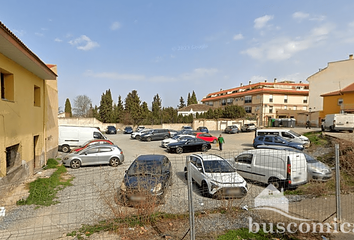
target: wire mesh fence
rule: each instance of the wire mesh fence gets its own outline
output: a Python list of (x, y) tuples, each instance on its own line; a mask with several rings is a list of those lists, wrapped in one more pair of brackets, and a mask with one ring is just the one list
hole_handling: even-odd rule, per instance
[[(193, 210), (195, 214), (195, 237), (215, 239), (218, 235), (229, 229), (245, 228), (280, 223), (284, 224), (277, 226), (286, 230), (289, 223), (296, 222), (298, 227), (301, 223), (327, 223), (331, 232), (336, 226), (337, 209), (335, 190), (336, 183), (334, 148), (326, 150), (331, 156), (318, 163), (301, 152), (281, 149), (259, 149), (243, 151), (221, 151), (213, 150), (207, 153), (166, 154), (171, 166), (171, 182), (161, 184), (163, 201), (157, 201), (150, 193), (156, 191), (157, 183), (161, 176), (156, 177), (145, 190), (143, 199), (136, 199), (140, 204), (128, 204), (121, 200), (121, 192), (124, 176), (131, 163), (127, 161), (118, 167), (102, 166), (82, 167), (78, 169), (67, 168), (67, 173), (63, 174), (61, 180), (72, 178), (71, 185), (59, 190), (53, 203), (48, 206), (28, 205), (16, 205), (17, 201), (28, 198), (28, 185), (24, 184), (16, 186), (1, 186), (2, 194), (0, 209), (0, 239), (71, 239), (76, 236), (85, 236), (94, 239), (129, 239), (137, 236), (141, 239), (151, 239), (169, 236), (179, 239), (190, 239), (190, 201), (193, 201)], [(352, 169), (353, 151), (349, 146), (340, 146), (341, 222), (354, 223), (354, 201), (353, 190), (354, 182)], [(192, 187), (192, 197), (188, 197), (188, 184), (186, 172), (188, 163), (191, 167)], [(40, 178), (49, 178), (54, 170), (48, 169), (36, 175)], [(240, 196), (239, 191), (242, 186), (242, 178), (247, 184), (247, 194)], [(140, 174), (140, 181), (147, 178), (147, 174)], [(307, 225), (302, 225), (302, 230), (307, 230)], [(345, 231), (350, 229), (350, 225), (346, 225)], [(219, 160), (213, 164), (209, 162)], [(234, 198), (229, 194), (235, 194)]]

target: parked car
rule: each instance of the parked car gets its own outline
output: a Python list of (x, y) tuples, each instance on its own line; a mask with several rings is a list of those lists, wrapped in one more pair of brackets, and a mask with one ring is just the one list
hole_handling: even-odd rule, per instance
[(238, 173), (246, 179), (268, 184), (272, 184), (279, 189), (295, 188), (300, 185), (307, 183), (307, 164), (305, 156), (302, 152), (268, 149), (255, 149), (253, 150), (245, 151), (235, 157), (232, 165), (237, 169)]
[(106, 134), (116, 134), (117, 132), (117, 130), (115, 126), (108, 126), (106, 132)]
[(193, 131), (192, 127), (190, 126), (182, 126), (182, 130), (189, 130)]
[(132, 139), (136, 139), (139, 140), (141, 135), (146, 133), (150, 131), (152, 129), (141, 129), (143, 130), (133, 132), (132, 134), (131, 132), (131, 137)]
[(140, 136), (140, 140), (143, 141), (160, 140), (170, 138), (170, 133), (168, 129), (154, 129), (145, 133)]
[(168, 187), (172, 185), (172, 168), (170, 160), (165, 155), (141, 155), (135, 159), (126, 172), (123, 179), (120, 189), (121, 200), (125, 203), (136, 205), (140, 203), (145, 205), (147, 204), (156, 202), (161, 203), (164, 201), (164, 197)]
[(86, 142), (80, 146), (76, 148), (74, 148), (71, 150), (71, 154), (73, 152), (78, 152), (86, 148), (94, 145), (107, 144), (114, 145), (114, 143), (107, 139), (92, 139), (94, 140), (90, 140)]
[(173, 143), (168, 144), (167, 147), (167, 151), (170, 152), (175, 152), (179, 154), (185, 152), (197, 151), (201, 151), (205, 152), (211, 149), (211, 144), (208, 142), (198, 138), (190, 138), (192, 139), (188, 139), (185, 141), (181, 141)]
[(228, 134), (232, 134), (239, 133), (239, 129), (237, 125), (230, 125), (232, 126), (227, 126), (224, 131), (224, 132)]
[(290, 142), (279, 136), (271, 135), (266, 135), (264, 136), (258, 136), (254, 138), (253, 143), (253, 147), (256, 148), (260, 145), (273, 145), (286, 146), (294, 148), (299, 150), (303, 150), (304, 148), (304, 147), (301, 143), (295, 142)]
[[(317, 160), (313, 157), (308, 154), (304, 153), (307, 163), (307, 170), (308, 180), (311, 180), (326, 181), (333, 177), (332, 169), (329, 166), (322, 162)], [(260, 145), (256, 148), (263, 148), (268, 149), (281, 150), (297, 152), (301, 152), (302, 151), (289, 147)]]
[(184, 169), (185, 173), (186, 180), (188, 175), (187, 168), (188, 170), (187, 164), (188, 165), (190, 161), (190, 173), (192, 180), (194, 180), (201, 189), (201, 192), (204, 197), (208, 197), (211, 196), (217, 198), (241, 198), (245, 196), (248, 191), (247, 184), (245, 180), (242, 176), (237, 173), (236, 169), (232, 167), (228, 161), (221, 157), (216, 155), (194, 154), (187, 157), (186, 161), (186, 165)]
[(207, 141), (207, 142), (216, 143), (218, 139), (217, 137), (213, 136), (210, 134), (209, 133), (197, 132), (198, 133), (194, 133), (196, 134), (196, 138), (197, 138)]
[(171, 138), (164, 139), (161, 143), (161, 147), (167, 148), (168, 144), (177, 142), (182, 141), (184, 141), (188, 139), (195, 138), (195, 136), (189, 135), (176, 135)]
[(138, 126), (135, 131), (138, 132), (143, 130), (146, 129), (145, 126)]
[(241, 128), (242, 133), (243, 132), (247, 132), (254, 131), (257, 129), (255, 124), (253, 123), (246, 123), (248, 124), (244, 124)]
[(91, 147), (86, 148), (78, 152), (71, 153), (64, 157), (63, 161), (63, 165), (70, 167), (74, 169), (79, 168), (82, 166), (93, 165), (99, 165), (108, 164), (114, 167), (116, 167), (124, 162), (124, 157), (123, 152), (118, 146), (114, 145), (104, 144), (99, 145), (95, 145)]
[(172, 137), (178, 134), (178, 131), (173, 129), (170, 129), (168, 130), (170, 134), (170, 137)]
[(255, 132), (255, 136), (273, 135), (277, 135), (280, 136), (286, 140), (290, 142), (295, 142), (303, 144), (305, 147), (309, 147), (310, 145), (310, 141), (307, 137), (300, 134), (292, 130), (287, 129), (283, 129), (279, 128), (281, 129), (262, 129), (258, 130), (258, 128)]
[(181, 130), (176, 133), (176, 135), (194, 135), (195, 137), (195, 133), (196, 131), (188, 129), (186, 130)]
[(127, 126), (125, 127), (123, 132), (125, 133), (123, 134), (131, 134), (133, 132), (133, 128), (131, 126)]
[(198, 132), (202, 132), (209, 133), (209, 131), (207, 127), (198, 127), (196, 131)]

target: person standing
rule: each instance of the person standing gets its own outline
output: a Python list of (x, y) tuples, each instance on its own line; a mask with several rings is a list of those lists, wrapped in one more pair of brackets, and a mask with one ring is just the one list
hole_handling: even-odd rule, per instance
[(222, 151), (222, 146), (224, 142), (225, 144), (225, 141), (221, 134), (220, 135), (218, 138), (219, 150)]

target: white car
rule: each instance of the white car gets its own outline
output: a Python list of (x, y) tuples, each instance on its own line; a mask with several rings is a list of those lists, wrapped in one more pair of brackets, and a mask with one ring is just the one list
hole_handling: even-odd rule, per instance
[(131, 132), (131, 137), (132, 139), (136, 139), (139, 140), (141, 135), (147, 133), (151, 130), (153, 129), (141, 129), (143, 130), (133, 132), (132, 134)]
[(192, 180), (194, 180), (201, 189), (201, 192), (204, 197), (208, 197), (211, 196), (215, 198), (241, 198), (245, 196), (248, 191), (247, 184), (245, 180), (242, 176), (237, 173), (236, 169), (232, 167), (228, 161), (221, 157), (216, 155), (204, 154), (194, 154), (186, 157), (186, 167), (184, 168), (186, 180), (188, 175), (187, 169), (187, 165), (190, 161), (191, 176)]
[(191, 135), (176, 135), (171, 138), (165, 139), (161, 142), (161, 147), (167, 148), (167, 146), (168, 144), (177, 142), (185, 140), (192, 138), (195, 138), (195, 136)]

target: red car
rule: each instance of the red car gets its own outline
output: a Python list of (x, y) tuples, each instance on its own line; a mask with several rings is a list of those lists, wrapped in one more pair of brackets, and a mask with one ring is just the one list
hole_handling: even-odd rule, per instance
[(216, 143), (218, 139), (217, 137), (211, 135), (211, 134), (203, 132), (196, 132), (198, 133), (194, 133), (196, 134), (196, 138), (197, 138), (207, 141), (207, 142)]
[(77, 152), (88, 147), (89, 146), (91, 146), (101, 144), (109, 144), (114, 145), (114, 143), (109, 140), (105, 139), (97, 139), (95, 140), (90, 140), (86, 142), (82, 145), (79, 147), (75, 148), (71, 150), (71, 154), (73, 152)]

